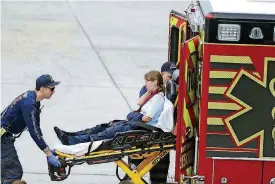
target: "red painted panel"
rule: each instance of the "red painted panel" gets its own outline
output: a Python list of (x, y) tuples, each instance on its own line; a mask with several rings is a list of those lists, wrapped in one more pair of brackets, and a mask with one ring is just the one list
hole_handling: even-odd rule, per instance
[(264, 166), (263, 179), (263, 184), (269, 184), (271, 179), (274, 178), (275, 178), (275, 161), (271, 162), (264, 162)]
[(214, 170), (214, 184), (218, 184), (221, 183), (221, 180), (224, 176), (227, 180), (227, 183), (231, 184), (261, 184), (262, 180), (262, 164), (264, 164), (260, 161), (254, 161), (234, 160), (214, 160), (214, 166), (213, 164)]
[(263, 77), (264, 69), (263, 60), (264, 62), (264, 57), (275, 57), (274, 46), (265, 46), (239, 45), (228, 45), (208, 44), (204, 44), (205, 48), (206, 46), (210, 51), (210, 53), (205, 53), (205, 49), (203, 53), (209, 55), (209, 56), (213, 54), (215, 55), (219, 55), (238, 56), (249, 56), (251, 59), (258, 73), (260, 74), (261, 78)]
[[(236, 161), (228, 160), (230, 161), (219, 160), (216, 164), (220, 167), (213, 168), (213, 164), (212, 159), (206, 157), (206, 136), (207, 132), (208, 102), (209, 81), (210, 59), (210, 55), (240, 56), (250, 56), (254, 66), (259, 73), (262, 79), (263, 73), (263, 69), (264, 57), (275, 57), (274, 47), (264, 46), (231, 45), (213, 44), (209, 44), (205, 43), (203, 46), (203, 64), (202, 87), (202, 95), (200, 105), (200, 119), (199, 130), (200, 134), (199, 149), (198, 174), (199, 175), (205, 176), (205, 184), (212, 184), (212, 178), (213, 174), (216, 176), (215, 181), (213, 181), (214, 184), (219, 183), (221, 178), (216, 178), (222, 176), (221, 173), (230, 177), (243, 178), (252, 178), (253, 181), (249, 182), (246, 180), (243, 182), (234, 179), (234, 182), (229, 182), (227, 183), (240, 184), (244, 183), (255, 184), (262, 184), (262, 166), (263, 168), (262, 162), (250, 161)], [(270, 166), (268, 165), (268, 169), (274, 171), (273, 176), (275, 173), (275, 165)], [(253, 174), (256, 169), (258, 173)], [(266, 175), (267, 178), (269, 175), (269, 171)], [(261, 53), (259, 54), (258, 50), (261, 50)], [(218, 173), (213, 173), (214, 170)]]
[(212, 177), (211, 179), (212, 173), (212, 161), (210, 158), (206, 158), (206, 134), (207, 130), (208, 102), (209, 81), (210, 60), (210, 54), (208, 54), (212, 51), (213, 53), (213, 48), (212, 48), (205, 44), (203, 48), (203, 54), (204, 52), (203, 59), (203, 65), (202, 86), (202, 94), (200, 104), (200, 119), (199, 130), (200, 134), (199, 145), (199, 149), (198, 170), (198, 174), (202, 176), (205, 176), (205, 183), (207, 184), (211, 184), (212, 182)]
[[(180, 182), (181, 172), (180, 166), (181, 162), (181, 158), (182, 142), (182, 134), (183, 114), (182, 116), (183, 112), (182, 109), (184, 108), (182, 107), (184, 102), (185, 91), (183, 87), (185, 83), (184, 75), (185, 75), (184, 71), (184, 66), (183, 57), (180, 58), (179, 69), (180, 73), (179, 74), (179, 88), (178, 103), (177, 108), (178, 112), (177, 117), (177, 122), (176, 127), (177, 125), (176, 136), (176, 155), (175, 174), (175, 180), (178, 182)], [(184, 50), (182, 46), (181, 49), (182, 52)]]

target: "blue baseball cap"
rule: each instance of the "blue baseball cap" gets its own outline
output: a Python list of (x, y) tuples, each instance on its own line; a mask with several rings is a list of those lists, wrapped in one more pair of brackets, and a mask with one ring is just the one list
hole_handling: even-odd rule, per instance
[(161, 68), (161, 72), (167, 72), (172, 74), (177, 68), (176, 64), (172, 62), (165, 62), (162, 66)]
[(40, 89), (42, 87), (53, 87), (59, 84), (61, 82), (57, 81), (54, 81), (51, 75), (47, 74), (44, 74), (37, 78), (36, 83), (36, 89)]

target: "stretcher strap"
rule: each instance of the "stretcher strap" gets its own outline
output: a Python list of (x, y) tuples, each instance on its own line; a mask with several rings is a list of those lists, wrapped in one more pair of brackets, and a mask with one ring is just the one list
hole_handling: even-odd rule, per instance
[(88, 148), (88, 152), (84, 155), (87, 156), (90, 154), (91, 150), (94, 140), (92, 138)]
[(142, 122), (138, 121), (133, 121), (133, 124), (137, 126), (141, 127), (148, 130), (154, 131), (163, 132), (162, 129), (152, 126)]
[(159, 93), (159, 92), (160, 91), (156, 90), (151, 94), (149, 94), (151, 95), (147, 97), (144, 102), (139, 108), (137, 111), (138, 112), (140, 112), (142, 107), (143, 107), (143, 105), (147, 103), (153, 96)]

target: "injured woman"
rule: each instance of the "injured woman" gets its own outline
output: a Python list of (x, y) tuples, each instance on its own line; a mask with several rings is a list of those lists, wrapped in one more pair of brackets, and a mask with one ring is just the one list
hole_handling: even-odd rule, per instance
[[(86, 143), (90, 144), (92, 141), (92, 150), (96, 149), (100, 144), (102, 140), (111, 139), (119, 132), (124, 132), (132, 130), (138, 130), (143, 129), (135, 123), (138, 121), (145, 124), (153, 126), (158, 128), (165, 132), (171, 132), (173, 128), (173, 104), (164, 96), (165, 88), (162, 76), (160, 72), (154, 70), (149, 72), (144, 75), (145, 83), (147, 91), (144, 95), (139, 98), (137, 104), (141, 107), (136, 111), (130, 112), (127, 116), (127, 120), (116, 120), (106, 123), (100, 124), (94, 127), (79, 131), (75, 132), (67, 132), (57, 127), (54, 127), (54, 130), (57, 136), (63, 145), (72, 145), (79, 146), (84, 145), (87, 149)], [(66, 150), (67, 154), (70, 150)], [(66, 148), (63, 146), (63, 150)]]

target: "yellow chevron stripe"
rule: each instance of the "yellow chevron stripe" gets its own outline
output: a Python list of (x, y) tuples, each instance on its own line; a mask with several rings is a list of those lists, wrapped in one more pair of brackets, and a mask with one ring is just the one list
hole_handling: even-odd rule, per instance
[(199, 119), (199, 101), (197, 100), (193, 108), (194, 112), (196, 118)]
[(235, 103), (230, 103), (214, 102), (208, 102), (208, 109), (213, 109), (228, 110), (240, 110), (241, 108), (240, 106)]
[(207, 124), (210, 125), (224, 125), (222, 118), (207, 118)]
[(224, 94), (227, 88), (228, 87), (209, 87), (209, 93), (214, 94)]
[[(186, 127), (190, 127), (191, 129), (191, 131), (190, 136), (192, 137), (194, 135), (193, 128), (191, 120), (190, 115), (187, 108), (186, 107), (186, 102), (184, 99), (183, 108), (183, 114), (184, 124), (185, 122), (184, 126)], [(182, 140), (182, 144), (185, 140), (184, 141), (185, 137), (185, 136), (183, 134)]]
[[(271, 112), (271, 115), (274, 120), (275, 120), (275, 107), (274, 107)], [(275, 140), (274, 139), (274, 141), (275, 141)]]
[(269, 89), (272, 95), (275, 97), (275, 78), (274, 78), (270, 81), (269, 88)]
[(174, 17), (171, 17), (170, 20), (170, 26), (174, 26), (177, 25), (178, 21), (178, 19)]
[(234, 76), (238, 73), (236, 72), (222, 71), (210, 71), (210, 78), (234, 78)]
[(216, 55), (212, 55), (210, 56), (210, 60), (211, 62), (224, 63), (230, 63), (247, 64), (251, 64), (252, 62), (249, 56), (226, 56)]
[[(186, 22), (183, 22), (180, 26), (179, 31), (178, 46), (178, 61), (177, 59), (176, 64), (178, 66), (180, 61), (181, 55), (181, 51), (180, 53), (181, 49), (181, 45), (182, 35), (182, 31), (184, 31), (185, 36), (186, 34), (186, 30), (185, 32), (186, 28)], [(186, 35), (184, 38), (185, 41), (186, 37)]]
[(253, 72), (254, 75), (260, 78), (261, 77), (258, 72)]
[(196, 50), (195, 47), (194, 42), (195, 41), (191, 40), (189, 41), (188, 42), (188, 46), (190, 53), (194, 52)]
[(188, 127), (188, 125), (191, 129), (190, 137), (191, 136), (193, 136), (193, 128), (190, 116), (187, 108), (186, 107), (186, 102), (184, 102), (184, 116), (185, 126)]
[[(199, 105), (198, 101), (196, 101), (193, 107), (192, 107), (196, 118), (198, 118), (199, 114), (198, 109), (198, 105)], [(195, 94), (196, 95), (194, 90), (192, 90), (188, 93), (191, 101), (190, 103), (194, 102), (195, 98)]]
[[(192, 53), (196, 51), (195, 45), (193, 40), (189, 41), (188, 44), (189, 52)], [(194, 67), (196, 64), (196, 55), (192, 55), (191, 57), (193, 65)]]

